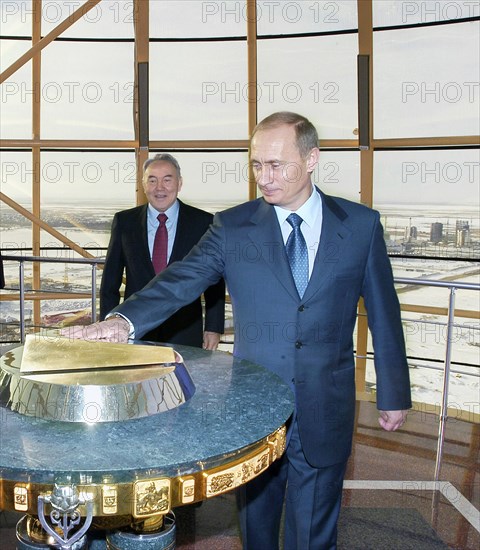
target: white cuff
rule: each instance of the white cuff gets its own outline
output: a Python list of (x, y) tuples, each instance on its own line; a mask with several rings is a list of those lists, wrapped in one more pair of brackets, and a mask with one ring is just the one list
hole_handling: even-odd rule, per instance
[(130, 340), (135, 338), (135, 330), (133, 325), (131, 321), (125, 316), (120, 313), (114, 312), (115, 313), (110, 313), (106, 315), (105, 320), (107, 320), (113, 317), (119, 317), (127, 321), (129, 326), (129, 332), (128, 336)]

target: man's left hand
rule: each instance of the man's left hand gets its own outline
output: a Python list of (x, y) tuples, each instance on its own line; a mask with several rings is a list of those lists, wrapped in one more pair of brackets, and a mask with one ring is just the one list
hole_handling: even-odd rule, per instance
[(392, 411), (380, 411), (379, 423), (382, 428), (387, 431), (394, 431), (401, 427), (405, 423), (407, 416), (407, 410), (396, 410)]
[(203, 337), (203, 349), (208, 350), (215, 351), (217, 348), (220, 341), (221, 334), (215, 332), (205, 331)]

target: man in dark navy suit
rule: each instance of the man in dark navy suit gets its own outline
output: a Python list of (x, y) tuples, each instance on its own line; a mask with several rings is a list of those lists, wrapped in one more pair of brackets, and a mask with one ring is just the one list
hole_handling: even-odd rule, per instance
[(335, 550), (344, 474), (352, 443), (356, 399), (353, 336), (359, 299), (363, 296), (373, 340), (380, 426), (387, 431), (395, 431), (404, 424), (411, 402), (409, 376), (399, 305), (378, 212), (357, 203), (326, 195), (312, 184), (311, 176), (319, 159), (318, 136), (313, 124), (296, 113), (280, 112), (269, 116), (257, 125), (252, 136), (250, 155), (253, 171), (262, 197), (217, 214), (213, 224), (199, 243), (183, 261), (175, 263), (114, 311), (110, 320), (92, 326), (66, 329), (65, 334), (74, 337), (126, 342), (130, 334), (141, 335), (204, 289), (224, 276), (232, 300), (235, 332), (234, 355), (261, 364), (281, 377), (295, 392), (295, 412), (288, 429), (286, 453), (266, 471), (239, 489), (240, 522), (245, 550), (278, 550), (281, 516), (285, 501), (284, 550)]
[[(166, 215), (167, 243), (167, 262), (170, 264), (183, 258), (201, 238), (213, 220), (213, 216), (204, 211), (185, 204), (177, 198), (183, 184), (179, 163), (171, 154), (161, 154), (145, 161), (143, 183), (148, 204), (116, 213), (113, 220), (110, 241), (103, 273), (100, 291), (100, 318), (104, 319), (107, 314), (120, 303), (120, 289), (124, 272), (126, 278), (125, 299), (145, 286), (156, 275), (152, 261), (155, 236), (159, 223), (157, 216), (161, 213)], [(224, 328), (225, 286), (222, 280), (205, 290), (205, 327), (203, 323), (200, 295), (142, 337), (147, 340), (200, 347), (211, 350), (216, 349)]]

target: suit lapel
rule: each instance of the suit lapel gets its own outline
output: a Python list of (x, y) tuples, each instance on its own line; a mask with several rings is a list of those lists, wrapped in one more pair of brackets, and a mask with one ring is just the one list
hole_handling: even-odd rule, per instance
[(147, 213), (148, 205), (146, 204), (139, 209), (138, 217), (138, 223), (134, 224), (132, 231), (138, 233), (134, 241), (139, 243), (139, 256), (141, 256), (138, 261), (144, 261), (140, 259), (143, 258), (149, 264), (152, 277), (155, 275), (155, 272), (151, 261), (150, 252), (148, 244), (148, 240)]
[(320, 241), (308, 287), (304, 297), (306, 300), (312, 297), (331, 276), (335, 272), (349, 240), (351, 232), (344, 224), (343, 221), (347, 216), (346, 212), (330, 197), (319, 191), (322, 198), (322, 227)]
[[(262, 199), (259, 199), (258, 208), (252, 216), (251, 219), (253, 226), (248, 233), (251, 242), (252, 250), (252, 255), (255, 254), (268, 266), (272, 273), (292, 296), (298, 299), (298, 295), (286, 254), (281, 231), (274, 208)], [(249, 254), (248, 250), (244, 250), (244, 254)]]
[(183, 219), (185, 215), (184, 206), (182, 202), (178, 200), (179, 204), (179, 208), (178, 217), (175, 235), (175, 239), (173, 245), (171, 254), (169, 260), (169, 264), (173, 262), (181, 259), (185, 256), (185, 252), (182, 250), (183, 246), (184, 238), (184, 234), (183, 232), (187, 226)]
[[(346, 212), (330, 197), (317, 189), (322, 199), (322, 228), (320, 241), (309, 283), (304, 296), (304, 300), (311, 298), (332, 275), (335, 271), (350, 237), (351, 231), (344, 225), (343, 221), (347, 216)], [(249, 232), (249, 237), (256, 248), (261, 247), (261, 257), (272, 271), (272, 273), (292, 296), (298, 299), (298, 295), (286, 253), (280, 228), (274, 208), (263, 200), (259, 200), (258, 207), (251, 219), (253, 226)]]

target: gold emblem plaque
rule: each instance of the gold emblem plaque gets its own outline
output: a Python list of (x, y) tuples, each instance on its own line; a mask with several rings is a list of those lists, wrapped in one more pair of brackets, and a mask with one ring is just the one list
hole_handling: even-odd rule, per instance
[(142, 518), (160, 514), (166, 514), (170, 509), (171, 496), (170, 493), (170, 479), (166, 478), (143, 481), (137, 481), (134, 485), (134, 507), (132, 515), (136, 518)]
[(102, 486), (102, 510), (105, 515), (116, 514), (118, 507), (118, 492), (116, 486)]
[(28, 489), (24, 486), (18, 485), (14, 487), (14, 509), (19, 512), (27, 512), (29, 504), (28, 499)]
[(231, 467), (222, 469), (212, 473), (205, 473), (205, 496), (209, 498), (231, 490), (249, 481), (267, 469), (270, 464), (270, 448), (268, 447), (263, 449), (252, 457), (237, 464)]

